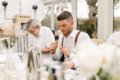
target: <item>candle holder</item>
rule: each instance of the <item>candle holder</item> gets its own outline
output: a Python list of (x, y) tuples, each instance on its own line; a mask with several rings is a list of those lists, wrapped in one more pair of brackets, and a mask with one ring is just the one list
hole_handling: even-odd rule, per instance
[(2, 4), (2, 5), (4, 8), (4, 16), (6, 20), (6, 8), (8, 4), (8, 2), (7, 1), (3, 1)]
[(36, 19), (36, 11), (38, 8), (38, 6), (37, 5), (33, 5), (32, 8), (34, 11), (34, 16)]

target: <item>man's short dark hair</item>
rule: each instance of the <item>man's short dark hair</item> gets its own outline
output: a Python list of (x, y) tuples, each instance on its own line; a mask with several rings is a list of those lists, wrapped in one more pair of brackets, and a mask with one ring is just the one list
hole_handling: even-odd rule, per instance
[(71, 13), (67, 11), (62, 12), (59, 16), (58, 14), (57, 20), (59, 21), (67, 19), (72, 20), (73, 20), (73, 17)]

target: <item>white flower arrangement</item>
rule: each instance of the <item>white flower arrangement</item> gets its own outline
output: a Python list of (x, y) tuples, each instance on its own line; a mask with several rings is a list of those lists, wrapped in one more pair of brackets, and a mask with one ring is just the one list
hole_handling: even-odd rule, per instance
[(101, 67), (103, 68), (107, 68), (109, 65), (110, 67), (110, 65), (112, 61), (113, 57), (116, 47), (110, 44), (105, 43), (98, 46), (98, 47), (101, 53), (103, 58), (102, 61)]
[(112, 61), (109, 72), (111, 73), (113, 80), (120, 80), (120, 47), (117, 47), (114, 53)]
[(96, 74), (98, 72), (100, 65), (101, 67), (102, 61), (102, 54), (100, 53), (98, 48), (96, 44), (92, 42), (87, 42), (83, 43), (77, 46), (76, 49), (77, 53), (77, 57), (76, 57), (79, 63), (78, 69), (79, 68), (78, 70), (80, 71), (80, 74), (85, 74), (85, 77), (87, 75), (89, 77), (92, 75)]
[(21, 30), (21, 26), (17, 24), (9, 23), (5, 22), (7, 23), (2, 23), (0, 26), (1, 31), (2, 29), (2, 35), (6, 37), (13, 35), (17, 37), (23, 35), (23, 31)]
[[(76, 57), (78, 61), (79, 64), (78, 69), (81, 75), (84, 74), (86, 78), (86, 80), (90, 79), (91, 80), (97, 80), (97, 77), (100, 80), (116, 80), (118, 79), (113, 79), (113, 75), (115, 74), (110, 74), (114, 72), (114, 69), (113, 71), (109, 70), (112, 68), (113, 70), (112, 63), (113, 65), (114, 54), (119, 53), (119, 56), (116, 57), (119, 57), (118, 59), (120, 60), (120, 54), (120, 50), (117, 50), (117, 53), (116, 51), (116, 47), (110, 44), (104, 43), (100, 45), (96, 45), (95, 43), (91, 42), (87, 42), (83, 43), (77, 46), (76, 49), (76, 53), (77, 53)], [(93, 79), (92, 77), (91, 79), (92, 75), (96, 76)], [(120, 77), (120, 69), (119, 71), (119, 79)], [(117, 64), (114, 65), (118, 65), (118, 62)], [(120, 61), (119, 62), (119, 63), (120, 64)], [(116, 63), (115, 61), (114, 63)]]
[(7, 49), (9, 45), (12, 47), (14, 44), (17, 37), (20, 37), (24, 35), (24, 33), (21, 29), (21, 26), (17, 24), (9, 23), (5, 22), (7, 23), (2, 23), (0, 26), (0, 31), (2, 36), (4, 37), (8, 37), (10, 42), (10, 43), (8, 41), (4, 40), (3, 42)]

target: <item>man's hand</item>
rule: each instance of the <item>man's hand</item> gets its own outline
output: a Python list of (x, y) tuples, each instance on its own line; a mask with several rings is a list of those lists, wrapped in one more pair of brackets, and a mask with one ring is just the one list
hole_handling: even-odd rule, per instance
[(58, 42), (54, 42), (56, 43), (51, 43), (50, 46), (50, 53), (53, 54), (54, 54), (58, 45)]
[(69, 57), (71, 53), (70, 49), (66, 46), (62, 46), (61, 48), (61, 52), (62, 52), (68, 57)]
[(69, 60), (71, 61), (66, 61), (62, 63), (66, 65), (66, 66), (64, 70), (70, 69), (74, 67), (74, 65), (73, 61)]

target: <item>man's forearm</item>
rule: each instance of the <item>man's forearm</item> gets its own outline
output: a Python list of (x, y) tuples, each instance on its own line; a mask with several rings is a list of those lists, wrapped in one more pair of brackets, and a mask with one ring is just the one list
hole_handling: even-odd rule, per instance
[(44, 54), (45, 53), (49, 53), (50, 52), (50, 48), (45, 48), (44, 50), (43, 48), (41, 52)]

